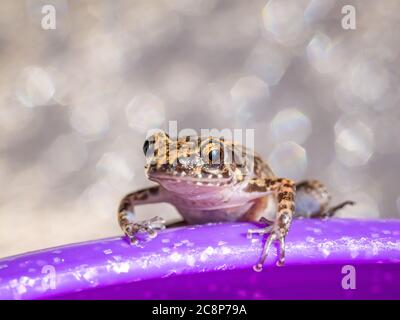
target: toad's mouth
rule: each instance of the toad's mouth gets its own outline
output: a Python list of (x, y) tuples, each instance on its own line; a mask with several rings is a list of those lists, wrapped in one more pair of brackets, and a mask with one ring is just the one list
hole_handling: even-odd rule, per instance
[(219, 186), (223, 186), (231, 184), (233, 180), (233, 176), (224, 176), (221, 174), (210, 174), (206, 173), (204, 174), (200, 173), (194, 174), (188, 174), (185, 172), (177, 172), (175, 171), (170, 173), (164, 172), (147, 172), (148, 178), (153, 181), (160, 183), (162, 185), (170, 185), (177, 184), (194, 186), (213, 187)]

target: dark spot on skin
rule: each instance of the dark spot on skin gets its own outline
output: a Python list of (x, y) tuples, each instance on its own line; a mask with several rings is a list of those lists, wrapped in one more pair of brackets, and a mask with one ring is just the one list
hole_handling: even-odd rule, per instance
[(148, 189), (149, 193), (152, 195), (157, 195), (159, 191), (159, 187), (157, 186), (153, 187), (152, 187)]
[(284, 192), (280, 192), (278, 195), (278, 202), (281, 202), (283, 200), (292, 201), (294, 200), (294, 196), (292, 192), (288, 192), (286, 191)]
[(202, 138), (200, 137), (198, 137), (198, 142), (197, 140), (198, 145), (197, 145), (199, 148), (202, 143)]
[(283, 200), (283, 196), (284, 197), (286, 192), (282, 192), (284, 193), (279, 193), (278, 196), (278, 202), (281, 202)]
[(317, 188), (321, 188), (322, 186), (322, 184), (318, 181), (313, 181), (312, 184)]
[[(262, 160), (258, 157), (254, 157), (254, 172), (257, 176), (261, 176), (263, 172), (264, 168), (264, 164)], [(244, 153), (243, 155), (242, 153), (242, 157), (244, 160), (247, 155)]]
[(229, 176), (229, 172), (226, 170), (225, 169), (223, 173), (222, 171), (222, 174), (223, 178), (228, 178)]
[(167, 171), (169, 167), (169, 165), (167, 164), (162, 164), (160, 168), (161, 171)]
[(119, 207), (118, 213), (119, 212), (121, 212), (125, 210), (128, 210), (130, 206), (130, 203), (126, 201), (122, 201)]
[(127, 200), (131, 198), (138, 192), (132, 192), (128, 194), (124, 197), (125, 202), (126, 201), (129, 201)]
[(309, 183), (306, 181), (304, 181), (296, 184), (296, 188), (300, 189), (303, 188), (309, 188)]
[(170, 158), (169, 160), (170, 155), (170, 151), (169, 142), (166, 146), (166, 161), (169, 162)]
[(285, 204), (280, 204), (278, 207), (278, 211), (282, 211), (281, 210), (287, 209), (287, 205)]
[(274, 187), (279, 183), (275, 180), (267, 180), (266, 184), (269, 186)]
[(134, 200), (146, 200), (148, 197), (148, 195), (146, 191), (145, 191), (138, 193), (135, 198)]
[(263, 185), (260, 185), (260, 183), (253, 183), (248, 185), (245, 190), (247, 192), (266, 192), (270, 190), (274, 190), (276, 185), (278, 184), (278, 181), (276, 180), (267, 179), (263, 180), (257, 180), (263, 183)]
[(288, 195), (286, 200), (290, 201), (294, 201), (294, 195), (291, 191)]
[(244, 190), (246, 192), (265, 192), (267, 191), (267, 187), (265, 186), (260, 186), (257, 184), (248, 184)]

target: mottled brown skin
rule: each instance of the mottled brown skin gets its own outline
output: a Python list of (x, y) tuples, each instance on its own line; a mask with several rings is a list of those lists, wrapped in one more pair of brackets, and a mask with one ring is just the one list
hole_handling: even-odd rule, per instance
[[(250, 229), (247, 235), (260, 234), (268, 234), (261, 257), (253, 269), (260, 271), (267, 256), (273, 241), (278, 241), (280, 248), (278, 264), (283, 265), (285, 258), (285, 238), (289, 230), (294, 215), (310, 217), (331, 217), (335, 211), (352, 202), (348, 201), (328, 210), (330, 197), (324, 186), (318, 181), (305, 181), (297, 184), (289, 179), (276, 177), (271, 169), (259, 156), (242, 146), (221, 138), (209, 137), (185, 137), (174, 140), (170, 139), (166, 133), (160, 132), (147, 139), (144, 146), (144, 151), (147, 159), (146, 172), (150, 180), (157, 182), (160, 185), (131, 193), (124, 197), (120, 204), (118, 214), (119, 224), (132, 243), (138, 243), (137, 232), (145, 232), (152, 236), (156, 236), (156, 230), (163, 228), (164, 219), (157, 217), (141, 222), (135, 221), (134, 206), (161, 202), (167, 202), (175, 206), (187, 223), (192, 224), (227, 221), (249, 221), (266, 223), (266, 228)], [(271, 208), (276, 214), (274, 221), (269, 221), (267, 213)]]

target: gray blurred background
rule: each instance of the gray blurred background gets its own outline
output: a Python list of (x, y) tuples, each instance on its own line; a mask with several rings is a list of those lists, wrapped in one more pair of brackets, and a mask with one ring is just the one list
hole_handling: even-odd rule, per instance
[[(400, 2), (396, 0), (373, 1), (295, 0), (251, 0), (68, 1), (8, 0), (0, 3), (0, 257), (46, 247), (121, 234), (116, 219), (116, 211), (120, 198), (127, 192), (150, 185), (144, 176), (142, 146), (147, 130), (154, 128), (168, 128), (168, 120), (178, 120), (178, 129), (225, 128), (255, 129), (256, 150), (268, 160), (278, 175), (299, 180), (308, 177), (318, 178), (328, 185), (335, 202), (351, 199), (357, 201), (357, 206), (346, 208), (339, 216), (353, 218), (399, 218), (400, 214), (400, 110), (399, 106), (400, 44)], [(141, 217), (157, 214), (171, 219), (178, 217), (171, 206), (162, 204), (138, 208)], [(51, 4), (56, 8), (56, 30), (44, 30), (41, 25), (42, 5)], [(356, 7), (356, 30), (343, 30), (341, 9), (346, 3)]]

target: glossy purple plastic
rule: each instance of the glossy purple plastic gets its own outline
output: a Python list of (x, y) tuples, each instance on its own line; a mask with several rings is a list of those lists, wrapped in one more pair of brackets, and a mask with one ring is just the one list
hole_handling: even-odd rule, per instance
[[(7, 299), (400, 299), (400, 220), (382, 220), (366, 221), (333, 219), (326, 221), (303, 219), (294, 221), (287, 237), (287, 256), (285, 267), (276, 267), (276, 244), (272, 250), (261, 273), (254, 272), (252, 267), (258, 259), (265, 239), (259, 236), (248, 239), (246, 235), (248, 229), (255, 226), (249, 223), (212, 224), (163, 230), (155, 239), (144, 239), (139, 247), (129, 245), (124, 237), (112, 238), (53, 248), (25, 254), (0, 260), (0, 299)], [(355, 273), (355, 289), (347, 288), (349, 272)]]

